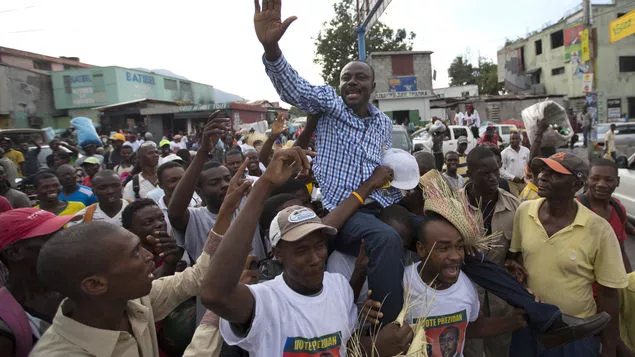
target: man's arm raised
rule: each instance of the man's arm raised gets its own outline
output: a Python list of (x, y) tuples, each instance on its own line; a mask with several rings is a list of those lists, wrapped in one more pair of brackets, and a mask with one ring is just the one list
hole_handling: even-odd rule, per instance
[(255, 0), (255, 6), (254, 23), (256, 34), (265, 51), (265, 64), (267, 73), (282, 100), (299, 108), (308, 113), (314, 113), (327, 112), (331, 105), (337, 98), (337, 94), (331, 86), (314, 86), (302, 78), (298, 74), (285, 60), (278, 43), (291, 23), (297, 19), (294, 15), (281, 22), (281, 0), (262, 0), (262, 8), (259, 0)]
[(294, 167), (299, 167), (304, 175), (308, 174), (310, 166), (303, 150), (297, 147), (290, 149), (277, 151), (265, 173), (254, 185), (243, 207), (235, 220), (224, 235), (209, 269), (205, 275), (203, 285), (200, 292), (200, 296), (204, 305), (231, 323), (242, 325), (250, 325), (255, 307), (254, 297), (249, 289), (239, 282), (247, 256), (251, 248), (252, 238), (262, 211), (264, 202), (272, 188), (285, 182), (292, 174)]

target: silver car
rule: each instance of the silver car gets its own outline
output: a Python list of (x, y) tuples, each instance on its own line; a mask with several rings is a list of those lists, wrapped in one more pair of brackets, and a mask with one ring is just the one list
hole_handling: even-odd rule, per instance
[[(625, 156), (629, 157), (635, 153), (635, 122), (625, 122), (621, 123), (613, 123), (616, 125), (615, 136), (615, 143), (617, 151), (617, 156), (625, 155)], [(604, 146), (605, 136), (610, 128), (610, 123), (601, 123), (596, 126), (597, 134), (598, 144), (603, 150)]]

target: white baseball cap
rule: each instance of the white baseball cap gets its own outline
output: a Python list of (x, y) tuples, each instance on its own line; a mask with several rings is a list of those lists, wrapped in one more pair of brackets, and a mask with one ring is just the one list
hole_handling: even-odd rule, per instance
[(391, 185), (397, 189), (406, 190), (414, 189), (419, 184), (419, 168), (415, 158), (407, 152), (401, 149), (392, 148), (383, 152), (382, 165), (390, 167), (394, 173)]

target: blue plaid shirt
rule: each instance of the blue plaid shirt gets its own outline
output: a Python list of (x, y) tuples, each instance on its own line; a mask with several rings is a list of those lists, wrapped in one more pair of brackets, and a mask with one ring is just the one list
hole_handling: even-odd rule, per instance
[[(370, 117), (359, 118), (336, 92), (333, 88), (327, 85), (321, 86), (312, 85), (298, 75), (282, 55), (278, 60), (271, 62), (263, 58), (266, 71), (282, 100), (299, 108), (308, 113), (323, 114), (316, 127), (316, 147), (317, 155), (313, 164), (313, 171), (321, 189), (323, 206), (332, 211), (355, 191), (361, 183), (370, 178), (375, 168), (381, 164), (383, 151), (391, 147), (392, 141), (392, 121), (374, 106), (369, 104)], [(375, 190), (370, 197), (385, 207), (401, 200), (401, 193), (396, 188)]]

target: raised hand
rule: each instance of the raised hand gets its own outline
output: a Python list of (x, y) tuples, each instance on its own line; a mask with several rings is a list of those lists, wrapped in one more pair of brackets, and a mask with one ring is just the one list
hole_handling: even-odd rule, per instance
[(303, 176), (307, 177), (310, 169), (310, 165), (306, 157), (306, 151), (298, 147), (294, 147), (284, 150), (277, 150), (274, 155), (267, 169), (260, 179), (273, 185), (276, 186), (280, 185), (287, 181), (296, 170), (299, 172), (298, 176)]
[(381, 188), (389, 184), (393, 179), (394, 172), (390, 167), (386, 166), (377, 166), (374, 170), (373, 175), (372, 173), (371, 177), (366, 181), (371, 185), (373, 190)]
[(286, 122), (285, 118), (283, 114), (278, 114), (277, 118), (276, 119), (272, 124), (271, 129), (271, 134), (270, 134), (272, 138), (276, 138), (281, 134), (287, 129)]
[(291, 23), (297, 19), (294, 15), (281, 22), (281, 0), (262, 0), (262, 8), (260, 5), (260, 0), (255, 0), (255, 5), (254, 24), (257, 36), (264, 48), (268, 59), (273, 60), (277, 59), (280, 55), (280, 51), (278, 45), (279, 41)]
[(221, 209), (228, 208), (232, 212), (236, 210), (239, 206), (243, 197), (248, 193), (251, 187), (252, 181), (244, 179), (244, 174), (248, 163), (248, 159), (245, 159), (241, 165), (236, 173), (231, 180), (228, 187), (227, 192), (223, 201)]
[(258, 281), (258, 276), (257, 261), (257, 257), (254, 255), (249, 255), (246, 260), (242, 273), (241, 272), (240, 282), (247, 285), (256, 284)]
[(217, 110), (209, 116), (208, 121), (205, 125), (203, 131), (200, 145), (201, 145), (200, 149), (207, 153), (213, 149), (218, 141), (223, 134), (230, 130), (230, 119), (223, 116), (223, 111)]

